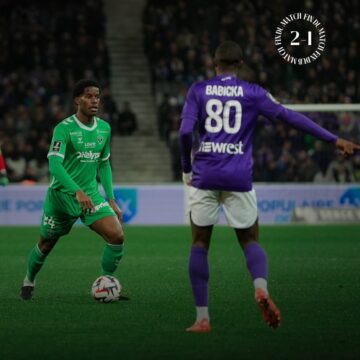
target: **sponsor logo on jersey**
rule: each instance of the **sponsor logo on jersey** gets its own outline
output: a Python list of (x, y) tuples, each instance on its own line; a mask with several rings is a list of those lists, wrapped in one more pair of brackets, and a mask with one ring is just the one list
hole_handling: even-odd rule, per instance
[(212, 85), (207, 85), (205, 91), (206, 95), (217, 96), (222, 96), (235, 97), (244, 96), (243, 90), (242, 86), (232, 86)]
[(58, 152), (60, 151), (61, 143), (63, 142), (59, 141), (54, 141), (52, 151)]
[(98, 152), (93, 152), (90, 150), (91, 151), (77, 152), (77, 159), (79, 159), (83, 160), (83, 159), (87, 161), (95, 161), (100, 158), (100, 153)]
[(103, 202), (95, 206), (94, 207), (95, 211), (93, 212), (96, 212), (101, 209), (105, 207), (109, 207), (110, 205), (109, 206), (108, 202)]
[(77, 142), (78, 144), (82, 144), (83, 142), (83, 137), (78, 137), (78, 141)]
[(85, 148), (95, 148), (96, 144), (95, 142), (88, 142), (84, 144)]
[(243, 143), (240, 141), (238, 144), (228, 143), (204, 142), (200, 142), (199, 152), (210, 153), (228, 154), (231, 155), (240, 155), (244, 154), (243, 149)]

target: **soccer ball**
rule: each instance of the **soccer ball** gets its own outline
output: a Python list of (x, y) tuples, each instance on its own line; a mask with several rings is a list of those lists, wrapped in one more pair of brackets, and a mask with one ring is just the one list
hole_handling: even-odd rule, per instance
[(108, 303), (113, 302), (119, 300), (119, 298), (122, 287), (119, 281), (114, 276), (104, 275), (97, 278), (94, 282), (92, 286), (91, 292), (94, 299), (100, 302)]

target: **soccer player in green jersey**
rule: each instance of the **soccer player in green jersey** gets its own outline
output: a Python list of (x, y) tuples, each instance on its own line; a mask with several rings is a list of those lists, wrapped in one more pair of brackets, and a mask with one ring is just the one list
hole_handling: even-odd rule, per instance
[[(109, 124), (96, 116), (98, 112), (100, 103), (100, 86), (95, 80), (82, 79), (74, 86), (73, 97), (77, 110), (75, 114), (63, 120), (55, 127), (48, 156), (51, 180), (45, 200), (40, 230), (40, 239), (31, 252), (28, 261), (26, 274), (20, 295), (25, 300), (31, 299), (33, 295), (36, 275), (44, 264), (46, 258), (61, 236), (68, 234), (75, 222), (80, 218), (84, 224), (100, 235), (106, 242), (101, 263), (103, 275), (113, 275), (123, 254), (124, 233), (121, 224), (122, 214), (114, 198), (112, 183), (112, 173), (109, 160), (110, 154), (110, 142), (111, 130)], [(100, 195), (96, 178), (98, 172), (106, 195), (109, 200), (107, 201)]]

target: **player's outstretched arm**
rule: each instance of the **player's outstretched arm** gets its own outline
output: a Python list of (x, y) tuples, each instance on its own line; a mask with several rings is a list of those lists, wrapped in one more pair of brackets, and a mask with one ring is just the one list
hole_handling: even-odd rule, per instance
[(329, 142), (335, 143), (338, 138), (339, 137), (325, 129), (316, 123), (306, 116), (300, 113), (287, 108), (282, 105), (278, 102), (268, 93), (262, 88), (256, 85), (255, 89), (256, 93), (257, 105), (261, 114), (272, 120), (277, 119), (286, 122), (292, 126), (309, 134), (315, 137), (324, 141)]
[(338, 137), (314, 122), (309, 118), (302, 114), (295, 111), (283, 108), (278, 117), (282, 120), (287, 122), (291, 125), (320, 139), (324, 141), (330, 142), (334, 143), (336, 147), (341, 153), (345, 157), (353, 155), (355, 151), (360, 150), (360, 145), (344, 139)]
[(360, 150), (360, 145), (344, 139), (340, 138), (339, 137), (336, 141), (335, 145), (342, 155), (346, 157), (349, 156), (353, 155), (355, 152)]
[(282, 109), (278, 115), (277, 118), (289, 124), (294, 127), (307, 133), (312, 135), (317, 138), (327, 142), (331, 142), (335, 143), (338, 138), (337, 136), (322, 127), (306, 116), (298, 112), (282, 107)]

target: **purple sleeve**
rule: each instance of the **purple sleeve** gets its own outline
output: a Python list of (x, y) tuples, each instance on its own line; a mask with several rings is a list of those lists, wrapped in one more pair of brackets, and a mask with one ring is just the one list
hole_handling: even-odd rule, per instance
[(312, 135), (322, 140), (329, 142), (335, 142), (338, 137), (320, 126), (307, 117), (302, 114), (286, 108), (276, 101), (272, 96), (272, 95), (259, 86), (256, 90), (257, 92), (257, 103), (259, 112), (268, 118), (272, 120), (277, 118), (281, 120), (286, 122), (292, 126), (296, 128)]
[(189, 90), (185, 101), (181, 116), (180, 137), (180, 147), (182, 168), (184, 173), (189, 173), (192, 169), (191, 161), (192, 141), (192, 136), (195, 125), (198, 119), (199, 108), (196, 96), (195, 87), (195, 83)]
[(257, 103), (257, 107), (260, 113), (269, 119), (272, 120), (276, 119), (278, 114), (282, 111), (283, 107), (279, 102), (272, 97), (273, 96), (261, 87), (257, 86), (255, 89)]
[(283, 109), (278, 116), (279, 119), (288, 123), (294, 127), (305, 132), (314, 136), (315, 137), (328, 142), (335, 142), (338, 137), (332, 133), (318, 125), (309, 118), (302, 114), (292, 110), (283, 107)]

